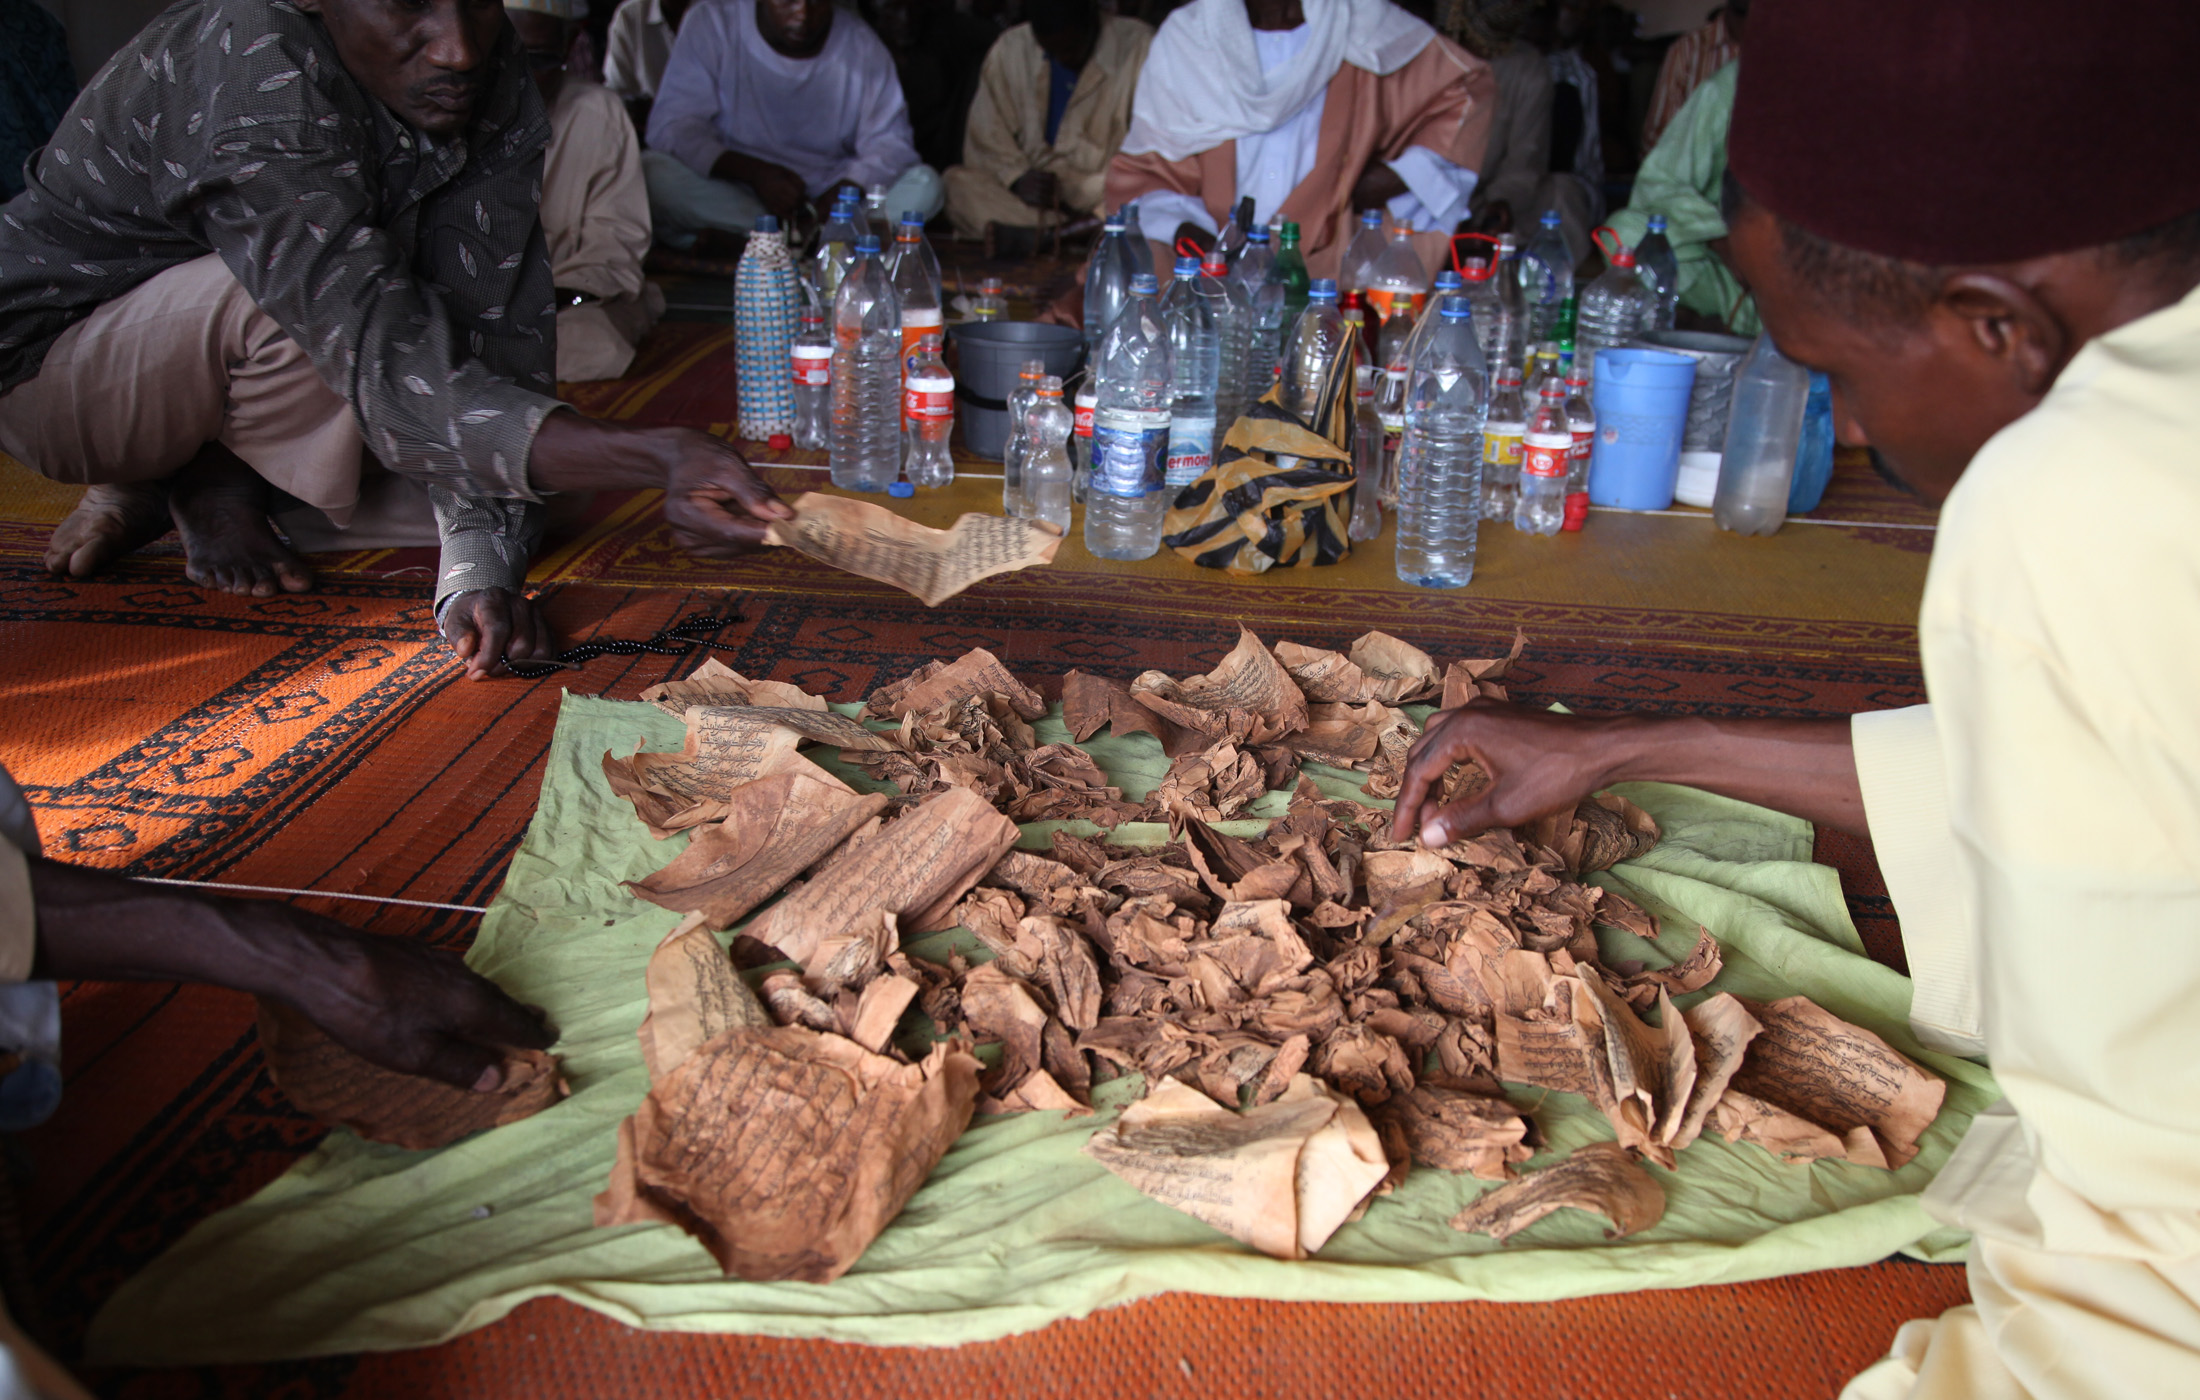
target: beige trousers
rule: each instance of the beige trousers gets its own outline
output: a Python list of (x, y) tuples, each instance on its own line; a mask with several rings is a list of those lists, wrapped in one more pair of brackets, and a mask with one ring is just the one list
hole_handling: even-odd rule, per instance
[(314, 510), (290, 510), (278, 521), (302, 550), (437, 543), (438, 535), (425, 491), (408, 479), (384, 471), (365, 453), (352, 406), (323, 382), (304, 350), (254, 302), (217, 255), (210, 254), (160, 273), (72, 326), (51, 345), (38, 375), (0, 397), (0, 449), (52, 480), (86, 485), (149, 482), (172, 476), (210, 442), (221, 442), (272, 485)]

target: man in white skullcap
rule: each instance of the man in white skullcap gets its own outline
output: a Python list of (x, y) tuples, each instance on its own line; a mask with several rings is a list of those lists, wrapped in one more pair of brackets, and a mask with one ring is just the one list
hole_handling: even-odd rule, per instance
[(506, 0), (505, 6), (548, 110), (551, 130), (543, 172), (541, 213), (559, 305), (557, 377), (564, 381), (615, 378), (627, 372), (639, 343), (664, 313), (663, 291), (645, 280), (642, 263), (651, 239), (651, 220), (638, 140), (622, 100), (602, 84), (568, 69), (567, 60), (580, 22), (588, 13), (587, 0)]

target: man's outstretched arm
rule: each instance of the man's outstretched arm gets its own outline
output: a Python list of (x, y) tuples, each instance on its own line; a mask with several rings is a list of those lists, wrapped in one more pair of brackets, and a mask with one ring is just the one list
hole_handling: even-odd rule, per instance
[(203, 982), (285, 1001), (312, 1019), (335, 1040), (377, 1064), (485, 1093), (501, 1088), (502, 1051), (508, 1048), (547, 1049), (556, 1036), (539, 1013), (519, 1004), (452, 953), (393, 938), (377, 937), (273, 901), (202, 898), (48, 860), (31, 857), (28, 867), (38, 926), (31, 975), (39, 979)]
[[(1859, 836), (1869, 835), (1848, 720), (1730, 720), (1626, 714), (1606, 716), (1569, 715), (1512, 705), (1478, 702), (1434, 715), (1408, 758), (1393, 825), (1398, 834), (1417, 833), (1425, 846), (1438, 847), (1489, 828), (1518, 825), (1572, 805), (1597, 790), (1625, 781), (1662, 781), (1688, 785), (1787, 813)], [(1440, 807), (1443, 777), (1453, 766), (1472, 758), (1494, 779), (1482, 792)]]

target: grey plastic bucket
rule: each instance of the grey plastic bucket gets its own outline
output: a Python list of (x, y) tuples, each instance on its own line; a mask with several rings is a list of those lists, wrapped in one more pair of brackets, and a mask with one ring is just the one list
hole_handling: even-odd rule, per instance
[(1078, 368), (1083, 352), (1082, 332), (1073, 328), (1033, 322), (997, 321), (967, 323), (949, 329), (958, 351), (956, 400), (966, 449), (977, 455), (996, 460), (1002, 457), (1008, 433), (1007, 398), (1016, 386), (1024, 359), (1043, 358), (1049, 374), (1067, 378)]
[(1634, 339), (1631, 344), (1670, 351), (1697, 361), (1687, 420), (1683, 431), (1682, 452), (1722, 453), (1737, 366), (1752, 346), (1751, 340), (1719, 334), (1676, 330), (1649, 332)]

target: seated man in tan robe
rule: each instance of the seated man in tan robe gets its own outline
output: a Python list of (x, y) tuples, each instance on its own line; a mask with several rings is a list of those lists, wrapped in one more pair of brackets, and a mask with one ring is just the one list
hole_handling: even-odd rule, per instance
[[(1456, 223), (1465, 214), (1483, 154), (1493, 90), (1489, 67), (1386, 0), (1195, 0), (1168, 17), (1153, 43), (1135, 98), (1131, 129), (1107, 176), (1108, 205), (1137, 204), (1148, 233), (1206, 241), (1241, 197), (1251, 197), (1263, 223), (1276, 216), (1299, 223), (1310, 275), (1335, 276), (1355, 210), (1387, 206), (1392, 217), (1421, 231), (1416, 241), (1426, 266), (1433, 270)], [(1157, 246), (1156, 267), (1170, 265), (1169, 247)]]
[(558, 304), (557, 378), (563, 382), (618, 378), (628, 370), (639, 342), (664, 314), (663, 290), (644, 280), (643, 261), (651, 241), (651, 224), (639, 142), (621, 98), (605, 86), (568, 71), (564, 59), (587, 12), (586, 0), (506, 0), (505, 5), (549, 111), (550, 135), (543, 171), (541, 217), (550, 253)]
[(1108, 164), (1129, 128), (1133, 94), (1154, 32), (1139, 20), (1102, 14), (1094, 0), (1033, 0), (1025, 7), (1029, 22), (1007, 30), (988, 52), (964, 133), (963, 162), (944, 171), (948, 213), (959, 235), (985, 237), (989, 225), (1028, 228), (1052, 225), (1058, 215), (1090, 215), (1100, 210)]

